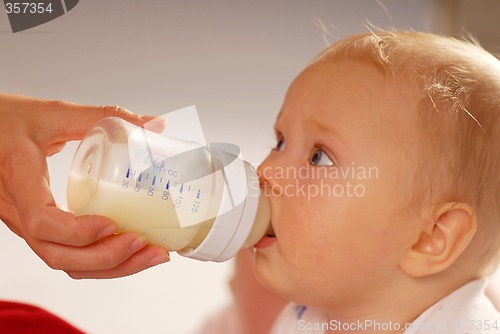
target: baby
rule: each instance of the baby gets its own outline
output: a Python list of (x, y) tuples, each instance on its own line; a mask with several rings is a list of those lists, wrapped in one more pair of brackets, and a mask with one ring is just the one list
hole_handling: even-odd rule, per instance
[(425, 33), (380, 31), (353, 36), (336, 43), (324, 51), (295, 80), (289, 89), (275, 125), (277, 144), (259, 168), (262, 185), (271, 199), (273, 231), (255, 245), (255, 270), (258, 280), (272, 292), (293, 302), (287, 306), (274, 325), (273, 333), (500, 333), (500, 317), (484, 294), (485, 278), (498, 264), (500, 247), (500, 62), (481, 48), (471, 43)]

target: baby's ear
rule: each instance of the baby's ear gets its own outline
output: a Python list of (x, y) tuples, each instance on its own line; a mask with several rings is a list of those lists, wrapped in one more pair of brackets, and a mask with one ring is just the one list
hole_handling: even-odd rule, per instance
[(420, 227), (418, 238), (407, 252), (402, 257), (400, 263), (401, 268), (408, 274), (415, 277), (420, 277), (430, 275), (441, 272), (453, 264), (469, 243), (474, 235), (477, 227), (477, 217), (476, 212), (473, 207), (465, 203), (454, 203), (441, 203), (431, 208), (430, 214), (426, 216)]

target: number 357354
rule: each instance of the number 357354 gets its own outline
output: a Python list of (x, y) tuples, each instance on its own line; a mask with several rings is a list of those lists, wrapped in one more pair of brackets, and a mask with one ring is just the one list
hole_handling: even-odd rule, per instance
[(35, 14), (52, 13), (53, 9), (52, 8), (52, 4), (50, 3), (44, 4), (46, 3), (41, 3), (19, 2), (10, 2), (5, 4), (7, 14)]

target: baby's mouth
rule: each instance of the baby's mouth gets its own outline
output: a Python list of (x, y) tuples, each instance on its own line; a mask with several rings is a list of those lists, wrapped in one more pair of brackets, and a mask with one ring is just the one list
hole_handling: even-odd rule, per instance
[(268, 229), (266, 231), (266, 236), (270, 238), (275, 238), (276, 236), (273, 228), (272, 223), (270, 223)]
[(265, 233), (262, 237), (254, 246), (254, 248), (259, 249), (265, 248), (271, 245), (277, 241), (275, 232), (271, 223), (270, 223)]

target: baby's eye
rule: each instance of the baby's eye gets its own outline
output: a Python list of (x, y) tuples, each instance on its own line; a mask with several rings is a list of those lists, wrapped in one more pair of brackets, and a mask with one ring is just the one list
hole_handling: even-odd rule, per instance
[(310, 160), (311, 165), (318, 166), (329, 166), (334, 165), (332, 161), (322, 149), (318, 148), (314, 152)]
[(281, 139), (278, 139), (277, 143), (274, 149), (274, 150), (278, 151), (282, 151), (284, 149), (285, 145), (285, 143), (284, 138), (279, 138)]

